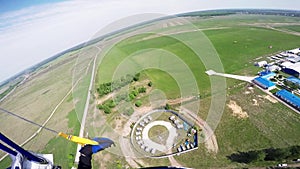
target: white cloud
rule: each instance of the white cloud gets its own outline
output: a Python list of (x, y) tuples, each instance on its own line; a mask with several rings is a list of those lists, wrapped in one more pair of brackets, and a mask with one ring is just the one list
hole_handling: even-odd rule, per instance
[[(74, 1), (67, 1), (59, 3), (37, 6), (24, 9), (19, 11), (11, 12), (0, 15), (0, 50), (1, 54), (0, 71), (0, 82), (5, 79), (57, 53), (89, 39), (99, 30), (105, 26), (119, 19), (136, 14), (149, 13), (173, 14), (197, 10), (225, 8), (238, 8), (243, 7), (252, 8), (262, 7), (267, 8), (270, 1), (266, 0), (255, 1), (229, 0), (225, 1), (221, 0), (212, 0), (208, 1), (198, 0), (111, 0), (91, 0), (87, 1), (79, 0)], [(295, 4), (288, 6), (286, 0), (284, 3), (277, 2), (278, 8), (295, 8)]]

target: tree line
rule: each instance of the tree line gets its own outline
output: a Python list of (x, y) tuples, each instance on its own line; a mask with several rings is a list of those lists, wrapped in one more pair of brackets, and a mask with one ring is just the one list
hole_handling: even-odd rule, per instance
[(283, 148), (271, 148), (259, 150), (255, 150), (246, 152), (240, 152), (232, 154), (229, 156), (227, 156), (227, 158), (234, 162), (243, 163), (250, 163), (262, 161), (273, 161), (282, 162), (288, 160), (298, 159), (300, 156), (300, 146), (296, 145), (298, 146), (294, 146)]

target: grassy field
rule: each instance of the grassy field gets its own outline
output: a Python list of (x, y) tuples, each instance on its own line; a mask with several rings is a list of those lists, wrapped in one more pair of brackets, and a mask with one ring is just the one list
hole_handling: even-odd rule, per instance
[[(241, 167), (266, 166), (275, 164), (278, 162), (259, 162), (248, 164), (241, 164), (231, 161), (226, 157), (239, 151), (245, 151), (276, 147), (283, 147), (299, 144), (298, 136), (300, 125), (298, 115), (279, 103), (275, 104), (265, 99), (265, 95), (257, 89), (253, 90), (250, 95), (243, 94), (247, 89), (247, 84), (236, 80), (227, 79), (227, 103), (231, 100), (236, 101), (243, 111), (248, 112), (249, 118), (245, 119), (238, 119), (232, 115), (232, 110), (226, 106), (225, 110), (216, 132), (219, 148), (219, 153), (215, 154), (209, 153), (201, 144), (199, 150), (192, 154), (186, 153), (175, 158), (186, 167), (202, 168), (229, 167)], [(295, 48), (300, 46), (300, 39), (296, 36), (273, 30), (255, 26), (255, 24), (274, 23), (280, 22), (289, 23), (299, 22), (299, 18), (275, 16), (241, 15), (229, 16), (211, 17), (203, 18), (192, 22), (199, 28), (207, 29), (205, 28), (227, 27), (221, 29), (203, 30), (205, 34), (211, 42), (218, 53), (226, 73), (254, 76), (259, 69), (253, 66), (255, 59), (262, 56), (265, 57), (277, 52)], [(98, 84), (109, 81), (113, 78), (113, 73), (118, 67), (128, 56), (133, 55), (130, 59), (135, 63), (139, 64), (148, 57), (152, 57), (155, 54), (146, 49), (162, 49), (173, 53), (185, 62), (192, 71), (201, 92), (208, 92), (201, 100), (200, 104), (201, 108), (199, 115), (204, 119), (206, 118), (210, 103), (210, 85), (208, 77), (204, 74), (205, 68), (203, 64), (195, 54), (181, 42), (167, 36), (153, 36), (153, 34), (142, 34), (125, 39), (113, 47), (104, 58), (97, 75), (97, 80)], [(174, 85), (176, 81), (170, 75), (160, 70), (153, 69), (149, 69), (144, 71), (147, 77), (153, 82), (153, 86), (163, 91), (168, 98), (176, 98), (177, 94), (173, 91), (178, 91), (178, 86)], [(174, 36), (180, 37), (191, 43), (196, 42), (194, 38), (195, 32), (183, 32)], [(159, 31), (163, 32), (169, 29), (175, 29), (180, 26), (165, 28)], [(257, 106), (253, 104), (253, 100), (257, 100), (260, 104)]]
[[(37, 123), (42, 124), (47, 119), (50, 114), (71, 88), (72, 83), (72, 74), (71, 70), (75, 62), (66, 55), (59, 63), (50, 63), (47, 67), (36, 72), (21, 86), (16, 89), (7, 99), (0, 103), (1, 107), (18, 114)], [(17, 118), (1, 113), (0, 116), (1, 132), (6, 135), (14, 141), (19, 144), (23, 143), (28, 137), (35, 133), (38, 127), (32, 125)], [(47, 127), (51, 128), (58, 131), (67, 131), (68, 127), (67, 115), (73, 108), (73, 102), (70, 100), (62, 103), (54, 114), (51, 120), (47, 123)], [(43, 151), (45, 147), (48, 143), (55, 135), (43, 129), (38, 135), (24, 146), (24, 148), (33, 151), (38, 152), (53, 153), (49, 152)], [(0, 168), (4, 168), (5, 162), (0, 162)], [(1, 156), (5, 153), (0, 152)]]
[[(197, 82), (201, 89), (205, 90), (209, 90), (210, 84), (206, 82), (209, 81), (207, 76), (203, 65), (198, 57), (193, 51), (181, 42), (173, 38), (167, 37), (166, 36), (162, 37), (154, 38), (146, 41), (140, 42), (137, 41), (138, 39), (151, 36), (151, 34), (146, 34), (132, 37), (121, 42), (112, 48), (104, 58), (102, 62), (98, 71), (97, 78), (97, 82), (98, 84), (111, 81), (113, 74), (118, 67), (127, 56), (132, 55), (129, 60), (134, 63), (137, 63), (137, 65), (143, 65), (145, 61), (150, 62), (153, 62), (148, 64), (155, 64), (158, 68), (149, 69), (145, 70), (145, 72), (153, 82), (160, 90), (164, 91), (169, 98), (175, 98), (179, 96), (179, 92), (178, 87), (174, 80), (171, 76), (166, 73), (160, 73), (164, 71), (164, 67), (168, 67), (168, 64), (177, 64), (168, 59), (170, 57), (163, 57), (169, 54), (156, 50), (162, 50), (170, 52), (180, 58), (189, 68), (192, 72), (194, 76), (201, 76), (201, 79), (196, 78)], [(182, 79), (185, 77), (186, 73), (184, 72), (178, 72), (178, 71), (176, 65), (170, 67), (169, 71), (177, 72), (177, 76)], [(156, 49), (152, 51), (140, 52), (147, 49)], [(154, 58), (153, 56), (159, 56)], [(152, 57), (154, 59), (148, 59)]]
[[(250, 167), (274, 165), (279, 162), (263, 162), (245, 165), (247, 164), (232, 163), (227, 157), (228, 156), (235, 152), (243, 152), (253, 150), (258, 150), (272, 147), (277, 148), (287, 147), (291, 145), (298, 145), (299, 131), (300, 127), (299, 123), (300, 121), (300, 117), (291, 110), (280, 104), (274, 104), (264, 98), (265, 94), (258, 89), (256, 89), (250, 94), (244, 94), (248, 89), (246, 83), (241, 83), (243, 84), (233, 88), (228, 91), (229, 95), (227, 99), (228, 101), (233, 100), (250, 116), (246, 119), (239, 119), (233, 116), (231, 111), (227, 106), (226, 108), (221, 121), (216, 131), (215, 130), (219, 147), (219, 152), (216, 154), (209, 153), (201, 145), (199, 150), (192, 155), (188, 154), (182, 155), (175, 159), (189, 167), (197, 167), (201, 166), (201, 168), (222, 167), (232, 168), (237, 167)], [(254, 105), (253, 99), (258, 100), (259, 106)]]
[[(54, 154), (54, 160), (56, 164), (58, 164), (64, 168), (72, 168), (75, 157), (75, 153), (78, 145), (65, 139), (60, 137), (57, 137), (50, 140), (47, 145), (43, 151), (43, 153), (48, 153), (50, 152)], [(77, 118), (76, 113), (73, 109), (68, 115), (68, 134), (78, 135), (79, 133), (80, 128), (80, 124)]]
[(275, 16), (269, 15), (246, 15), (240, 14), (242, 15), (233, 15), (214, 17), (209, 17), (197, 19), (194, 21), (192, 21), (197, 27), (202, 28), (223, 27), (229, 27), (233, 26), (233, 27), (245, 25), (254, 24), (264, 24), (268, 23), (272, 24), (277, 23), (296, 23), (300, 21), (300, 18), (298, 17)]
[[(299, 37), (280, 32), (262, 28), (248, 27), (238, 27), (221, 30), (210, 30), (204, 31), (205, 33), (211, 41), (218, 52), (224, 66), (226, 73), (232, 73), (239, 72), (248, 67), (256, 68), (253, 65), (248, 62), (259, 56), (263, 56), (277, 52), (295, 48), (300, 46), (300, 41)], [(249, 72), (249, 75), (253, 75), (253, 72)], [(269, 46), (272, 46), (272, 49), (269, 49)], [(238, 43), (234, 43), (235, 40)]]

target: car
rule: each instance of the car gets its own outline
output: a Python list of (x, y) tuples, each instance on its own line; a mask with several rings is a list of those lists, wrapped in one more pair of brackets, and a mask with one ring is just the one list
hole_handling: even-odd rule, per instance
[(278, 167), (283, 167), (281, 168), (286, 167), (288, 166), (288, 165), (284, 163), (282, 164), (278, 164)]
[(294, 159), (291, 161), (298, 163), (300, 162), (300, 159)]

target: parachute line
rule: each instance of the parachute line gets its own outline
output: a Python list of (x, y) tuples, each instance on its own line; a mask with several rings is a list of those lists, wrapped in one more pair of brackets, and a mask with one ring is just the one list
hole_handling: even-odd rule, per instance
[(56, 134), (60, 133), (58, 131), (51, 129), (39, 124), (25, 118), (21, 116), (11, 112), (0, 107), (0, 110), (3, 112), (16, 117), (33, 125), (39, 126), (39, 127), (54, 133)]

